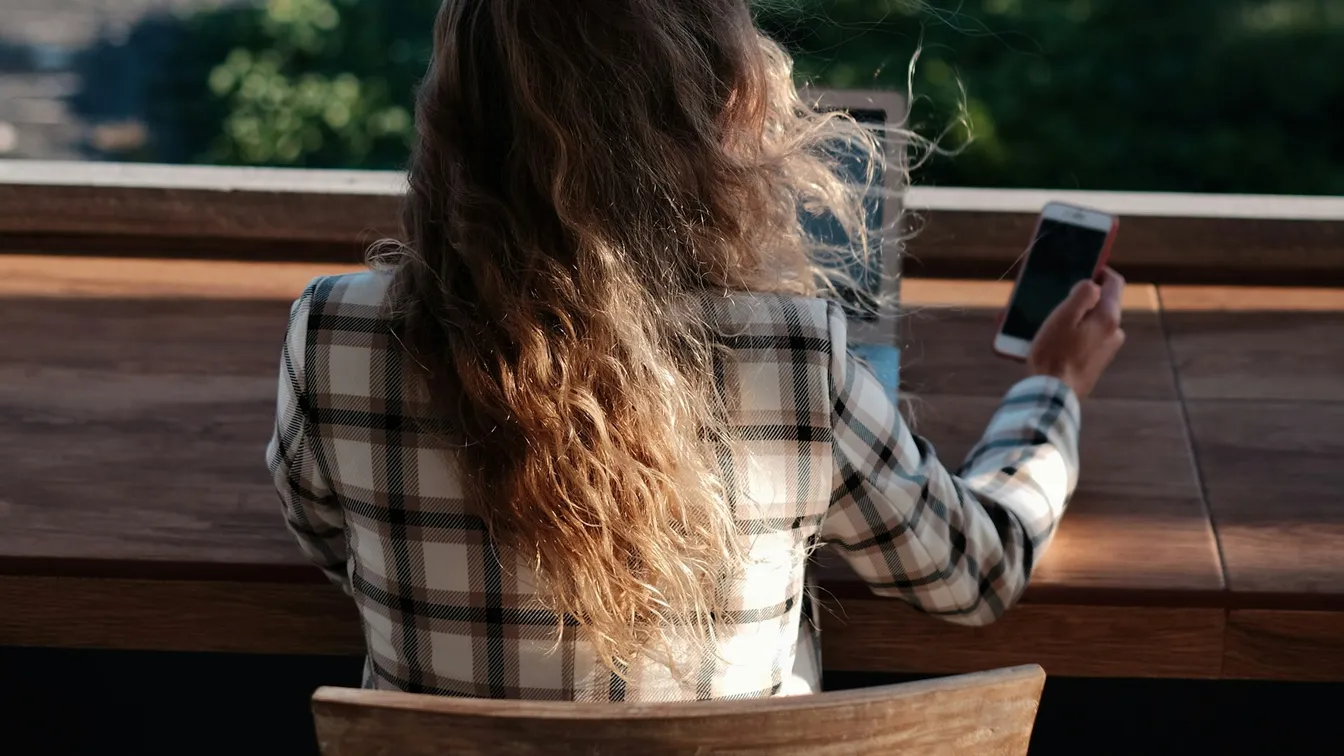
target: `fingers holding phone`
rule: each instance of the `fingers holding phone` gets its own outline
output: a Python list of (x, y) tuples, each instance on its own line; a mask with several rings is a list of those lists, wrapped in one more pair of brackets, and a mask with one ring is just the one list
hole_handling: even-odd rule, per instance
[[(1033, 341), (1044, 322), (1069, 296), (1070, 292), (1080, 281), (1095, 280), (1100, 284), (1110, 249), (1118, 231), (1119, 219), (1110, 213), (1051, 201), (1043, 207), (1033, 238), (993, 342), (993, 349), (999, 355), (1017, 360), (1027, 360)], [(1091, 308), (1093, 304), (1074, 300), (1069, 306)]]
[(1124, 343), (1125, 335), (1122, 326), (1122, 300), (1125, 280), (1111, 268), (1104, 268), (1096, 281), (1083, 281), (1076, 285), (1066, 299), (1048, 317), (1037, 333), (1027, 358), (1028, 366), (1032, 374), (1053, 376), (1067, 384), (1081, 397), (1089, 395)]

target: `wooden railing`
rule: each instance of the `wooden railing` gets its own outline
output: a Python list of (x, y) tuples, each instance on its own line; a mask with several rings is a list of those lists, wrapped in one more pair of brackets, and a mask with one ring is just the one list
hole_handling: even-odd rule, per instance
[[(405, 179), (398, 173), (15, 161), (0, 161), (0, 251), (352, 262), (372, 240), (399, 233), (398, 206)], [(905, 268), (912, 275), (994, 279), (1005, 275), (1024, 248), (1040, 205), (1053, 198), (1101, 208), (1122, 215), (1122, 226), (1112, 262), (1135, 281), (1329, 286), (1344, 283), (1344, 197), (1212, 195), (913, 187), (905, 197), (911, 231)]]

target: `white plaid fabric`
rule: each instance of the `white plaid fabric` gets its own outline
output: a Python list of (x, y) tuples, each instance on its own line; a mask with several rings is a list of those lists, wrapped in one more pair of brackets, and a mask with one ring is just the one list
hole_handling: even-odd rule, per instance
[(844, 312), (826, 301), (759, 295), (707, 300), (729, 352), (716, 375), (743, 444), (718, 455), (752, 560), (745, 575), (727, 589), (734, 599), (715, 658), (683, 657), (680, 677), (651, 662), (633, 664), (622, 679), (599, 666), (575, 621), (557, 633), (558, 619), (538, 607), (527, 565), (495, 550), (480, 519), (463, 506), (458, 475), (442, 422), (431, 415), (382, 306), (387, 280), (377, 273), (317, 278), (295, 303), (282, 356), (276, 429), (267, 454), (287, 523), (305, 554), (355, 599), (368, 645), (365, 686), (445, 695), (532, 699), (656, 701), (767, 696), (816, 688), (816, 661), (806, 647), (804, 552), (814, 544), (833, 543), (877, 594), (898, 597), (925, 611), (957, 623), (988, 623), (1016, 601), (1055, 529), (1078, 477), (1079, 406), (1073, 392), (1055, 379), (1031, 378), (1014, 386), (958, 476), (944, 468), (927, 442), (912, 435), (877, 380), (848, 354)]

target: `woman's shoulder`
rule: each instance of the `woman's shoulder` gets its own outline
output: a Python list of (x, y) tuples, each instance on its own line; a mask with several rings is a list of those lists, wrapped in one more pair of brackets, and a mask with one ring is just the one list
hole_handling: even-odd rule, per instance
[(290, 325), (290, 331), (368, 331), (379, 328), (390, 318), (385, 304), (390, 278), (384, 273), (372, 271), (359, 272), (315, 277), (310, 281), (294, 304)]
[(733, 293), (707, 295), (712, 320), (721, 327), (736, 327), (752, 330), (762, 329), (795, 332), (828, 331), (835, 307), (834, 303), (822, 298), (769, 293), (731, 292)]
[(843, 356), (847, 337), (843, 312), (839, 306), (827, 299), (781, 294), (733, 293), (708, 297), (710, 320), (722, 343), (754, 362), (773, 361), (790, 363), (800, 361), (830, 363), (837, 352)]
[[(338, 392), (348, 400), (352, 397), (370, 397), (375, 388), (369, 381), (372, 365), (385, 365), (388, 351), (395, 348), (396, 340), (387, 338), (392, 326), (392, 319), (385, 302), (389, 284), (387, 275), (375, 271), (321, 276), (311, 280), (296, 301), (292, 310), (287, 338), (290, 360), (300, 367), (313, 386), (341, 387)], [(312, 390), (312, 400), (321, 403), (335, 394)]]
[(310, 307), (329, 307), (353, 309), (370, 308), (381, 310), (387, 295), (390, 279), (387, 274), (375, 271), (364, 271), (343, 274), (320, 276), (310, 280), (302, 296), (310, 301)]

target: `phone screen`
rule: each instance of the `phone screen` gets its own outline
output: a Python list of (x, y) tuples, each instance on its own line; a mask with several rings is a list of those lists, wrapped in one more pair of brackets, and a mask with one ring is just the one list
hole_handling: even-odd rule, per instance
[(1004, 320), (1002, 331), (1005, 335), (1031, 342), (1046, 319), (1067, 296), (1077, 283), (1092, 277), (1108, 236), (1104, 231), (1043, 218), (1029, 253), (1021, 276)]

